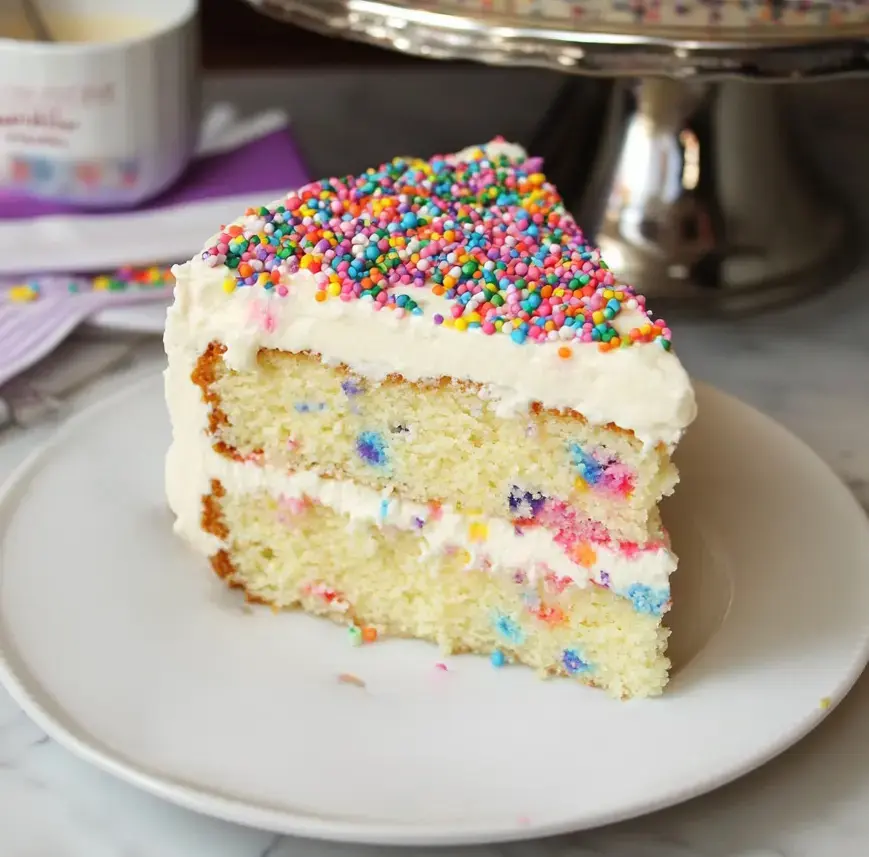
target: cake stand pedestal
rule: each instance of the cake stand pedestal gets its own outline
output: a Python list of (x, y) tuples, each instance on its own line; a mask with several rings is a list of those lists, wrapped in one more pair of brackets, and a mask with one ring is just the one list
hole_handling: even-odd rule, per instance
[(322, 32), (338, 34), (425, 57), (475, 60), (490, 64), (531, 66), (616, 79), (592, 168), (583, 175), (584, 193), (570, 203), (616, 273), (662, 305), (718, 313), (754, 310), (827, 288), (855, 263), (857, 252), (851, 237), (853, 219), (815, 180), (784, 127), (779, 96), (784, 82), (858, 75), (869, 71), (869, 26), (772, 28), (664, 29), (633, 26), (579, 29), (547, 19), (503, 14), (494, 3), (370, 2), (366, 0), (250, 0), (267, 13)]
[(820, 188), (787, 140), (775, 87), (735, 81), (717, 83), (646, 77), (616, 83), (596, 162), (577, 212), (579, 221), (590, 226), (608, 264), (627, 282), (636, 283), (659, 304), (677, 301), (682, 307), (731, 312), (751, 310), (820, 289), (836, 281), (855, 260), (848, 234), (851, 223), (843, 209)]

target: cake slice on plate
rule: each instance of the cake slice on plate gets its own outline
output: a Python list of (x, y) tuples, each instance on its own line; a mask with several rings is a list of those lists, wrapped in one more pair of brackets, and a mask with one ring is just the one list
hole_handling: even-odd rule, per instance
[(354, 643), (393, 636), (431, 639), (447, 651), (487, 654), (496, 666), (516, 661), (627, 697), (659, 694), (667, 681), (666, 630), (661, 621), (670, 603), (669, 577), (676, 567), (657, 504), (678, 482), (670, 454), (695, 413), (692, 387), (670, 344), (670, 329), (646, 311), (644, 298), (616, 280), (570, 216), (555, 189), (521, 148), (499, 141), (428, 161), (400, 158), (359, 176), (321, 180), (246, 214), (211, 238), (202, 254), (175, 269), (177, 285), (166, 328), (166, 389), (174, 436), (167, 462), (167, 491), (178, 531), (209, 559), (215, 572), (254, 601), (324, 615), (347, 625)]

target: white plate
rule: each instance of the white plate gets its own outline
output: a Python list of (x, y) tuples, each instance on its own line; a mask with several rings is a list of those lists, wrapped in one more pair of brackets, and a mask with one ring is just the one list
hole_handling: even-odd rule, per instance
[[(682, 563), (674, 588), (673, 651), (678, 668), (663, 699), (623, 703), (565, 681), (540, 682), (526, 668), (493, 669), (483, 657), (450, 658), (447, 673), (434, 668), (440, 654), (424, 642), (388, 641), (353, 649), (342, 630), (323, 620), (248, 608), (173, 536), (162, 490), (163, 454), (170, 436), (157, 377), (73, 421), (49, 448), (24, 465), (0, 499), (0, 672), (9, 691), (44, 730), (83, 758), (141, 787), (187, 807), (254, 826), (315, 837), (385, 843), (465, 843), (543, 835), (601, 824), (669, 805), (718, 786), (771, 758), (812, 729), (849, 689), (866, 662), (869, 637), (869, 526), (851, 495), (809, 449), (769, 419), (719, 392), (699, 388), (700, 417), (681, 448), (682, 483), (667, 513)], [(338, 681), (342, 672), (363, 678), (365, 689)]]

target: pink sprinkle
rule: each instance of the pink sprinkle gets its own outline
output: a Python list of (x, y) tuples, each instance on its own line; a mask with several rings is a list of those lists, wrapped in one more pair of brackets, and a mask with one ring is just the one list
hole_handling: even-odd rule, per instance
[(437, 670), (445, 672), (448, 671), (447, 665), (441, 662), (439, 662), (434, 665)]

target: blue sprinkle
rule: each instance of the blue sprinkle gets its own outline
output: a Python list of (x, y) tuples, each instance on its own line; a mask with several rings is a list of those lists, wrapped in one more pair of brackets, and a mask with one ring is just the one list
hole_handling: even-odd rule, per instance
[(523, 491), (518, 486), (512, 485), (508, 500), (511, 513), (520, 517), (536, 517), (542, 509), (545, 502), (546, 498), (543, 494), (529, 491)]
[(571, 443), (569, 449), (574, 465), (577, 469), (585, 481), (590, 485), (595, 485), (603, 478), (604, 472), (604, 466), (591, 455), (585, 452), (578, 443)]
[(300, 402), (295, 404), (295, 410), (300, 413), (306, 413), (310, 411), (310, 405), (305, 402)]
[(670, 598), (669, 588), (654, 589), (644, 584), (634, 583), (621, 593), (631, 600), (636, 611), (653, 615), (661, 615)]
[(510, 335), (512, 340), (518, 344), (524, 343), (526, 336), (525, 332), (521, 330), (513, 330)]
[(591, 665), (584, 661), (577, 650), (573, 649), (565, 649), (562, 656), (562, 662), (565, 669), (571, 675), (588, 671)]
[(387, 463), (386, 444), (383, 438), (378, 432), (372, 431), (364, 431), (359, 434), (356, 444), (356, 448), (359, 455), (366, 462), (374, 466), (383, 466)]
[(364, 392), (363, 388), (359, 383), (351, 379), (349, 379), (342, 382), (341, 385), (342, 391), (349, 397), (360, 395)]
[(496, 631), (513, 644), (521, 644), (524, 638), (524, 634), (521, 628), (515, 620), (504, 614), (496, 614), (493, 621)]
[(382, 499), (380, 506), (380, 516), (382, 523), (387, 519), (390, 502), (388, 499)]
[(426, 523), (424, 519), (418, 517), (414, 517), (413, 522), (414, 526), (418, 529), (422, 529)]
[(499, 650), (496, 650), (491, 653), (490, 660), (493, 666), (497, 668), (503, 667), (506, 663), (506, 658), (503, 652)]

